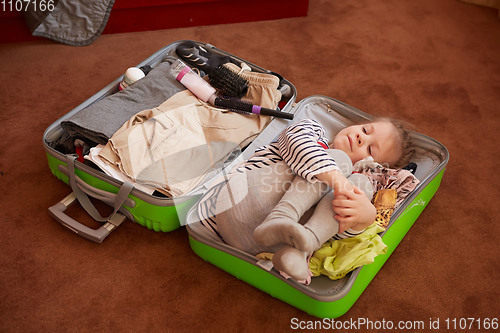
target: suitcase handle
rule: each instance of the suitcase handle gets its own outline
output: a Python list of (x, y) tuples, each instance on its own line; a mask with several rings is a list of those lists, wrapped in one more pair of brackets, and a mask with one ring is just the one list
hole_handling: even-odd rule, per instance
[[(68, 167), (62, 171), (68, 175), (69, 179), (69, 183), (73, 192), (66, 197), (60, 202), (49, 208), (49, 213), (60, 223), (81, 236), (87, 239), (100, 243), (108, 236), (110, 232), (123, 222), (126, 217), (118, 212), (121, 206), (125, 204), (130, 207), (135, 206), (135, 202), (131, 199), (127, 197), (133, 188), (133, 184), (129, 182), (124, 182), (117, 194), (112, 193), (98, 189), (86, 183), (74, 173), (74, 164), (77, 157), (69, 154), (66, 159)], [(93, 229), (88, 227), (70, 217), (63, 212), (76, 200), (78, 200), (87, 213), (97, 221), (105, 223), (99, 229)], [(113, 206), (114, 210), (108, 217), (103, 217), (91, 202), (88, 195)]]
[(65, 211), (77, 198), (74, 192), (72, 192), (62, 200), (48, 209), (51, 216), (64, 226), (81, 236), (89, 240), (100, 243), (118, 226), (125, 220), (125, 215), (118, 213), (114, 214), (107, 222), (97, 229), (90, 228), (75, 220), (66, 214)]

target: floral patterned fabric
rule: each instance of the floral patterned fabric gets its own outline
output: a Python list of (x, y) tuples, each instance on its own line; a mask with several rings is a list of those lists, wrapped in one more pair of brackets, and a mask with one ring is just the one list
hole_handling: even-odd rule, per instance
[(372, 182), (374, 193), (381, 189), (396, 189), (398, 194), (395, 207), (397, 208), (404, 200), (415, 188), (419, 184), (419, 180), (409, 171), (404, 169), (393, 169), (385, 167), (373, 161), (371, 157), (358, 162), (354, 166), (354, 170), (367, 176)]

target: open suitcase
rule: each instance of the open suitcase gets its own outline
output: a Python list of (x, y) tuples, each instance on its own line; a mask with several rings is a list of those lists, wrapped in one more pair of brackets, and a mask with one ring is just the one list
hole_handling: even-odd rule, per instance
[[(119, 86), (123, 79), (122, 75), (83, 103), (63, 116), (48, 127), (43, 136), (43, 142), (50, 170), (59, 179), (71, 186), (73, 192), (64, 198), (60, 202), (49, 208), (49, 213), (60, 223), (81, 236), (100, 243), (119, 225), (127, 218), (151, 230), (165, 232), (172, 231), (183, 225), (187, 211), (192, 207), (202, 193), (203, 187), (199, 186), (181, 196), (169, 197), (144, 192), (125, 182), (117, 179), (106, 174), (97, 168), (88, 165), (77, 158), (76, 154), (64, 152), (55, 144), (65, 135), (62, 123), (83, 110), (108, 97), (112, 96), (119, 91)], [(66, 208), (77, 200), (87, 212), (96, 220), (103, 223), (99, 229), (93, 229), (73, 219), (65, 213)], [(186, 41), (178, 41), (164, 47), (135, 67), (148, 66), (153, 69), (160, 64), (167, 56), (178, 57), (175, 52), (178, 45)], [(296, 94), (295, 87), (285, 79), (281, 79), (280, 85), (285, 91), (279, 104), (283, 112), (288, 112), (295, 100)], [(270, 72), (221, 50), (209, 44), (194, 42), (211, 52), (223, 56), (227, 56), (238, 63), (245, 62), (254, 72), (267, 73)], [(99, 200), (115, 208), (114, 212), (110, 216), (102, 217), (90, 201), (89, 197)], [(241, 152), (238, 147), (226, 161), (222, 161), (205, 175), (206, 179), (217, 173), (224, 164), (237, 156)], [(282, 119), (275, 121), (287, 122)]]
[[(44, 143), (50, 168), (56, 177), (71, 185), (74, 192), (48, 210), (61, 223), (82, 236), (100, 243), (125, 217), (155, 231), (171, 231), (185, 224), (188, 232), (190, 245), (197, 255), (242, 280), (312, 315), (323, 318), (335, 318), (344, 314), (355, 302), (403, 238), (438, 189), (449, 157), (447, 149), (437, 141), (419, 133), (411, 133), (417, 148), (417, 158), (413, 161), (417, 166), (415, 175), (420, 182), (392, 214), (389, 226), (381, 235), (383, 241), (388, 247), (387, 253), (376, 257), (374, 263), (357, 268), (340, 280), (331, 280), (325, 276), (315, 277), (308, 286), (283, 277), (264, 260), (229, 246), (201, 223), (201, 218), (196, 204), (211, 186), (238, 163), (250, 157), (257, 148), (273, 141), (281, 131), (291, 124), (306, 118), (316, 119), (331, 133), (353, 123), (371, 119), (370, 115), (329, 97), (321, 96), (308, 97), (295, 104), (296, 91), (294, 85), (283, 78), (288, 91), (281, 104), (284, 112), (294, 113), (294, 122), (276, 118), (269, 123), (256, 139), (241, 152), (237, 151), (218, 168), (208, 175), (203, 183), (185, 196), (173, 198), (164, 198), (147, 194), (84, 164), (54, 149), (53, 142), (62, 135), (61, 122), (86, 107), (116, 92), (122, 78), (120, 77), (91, 98), (51, 125), (44, 134)], [(85, 196), (91, 196), (103, 201), (114, 207), (117, 213), (97, 230), (93, 230), (72, 219), (63, 212), (77, 197), (81, 203), (86, 201)], [(156, 66), (166, 54), (171, 52), (181, 42), (176, 42), (165, 47), (137, 66)], [(197, 44), (223, 54), (242, 60), (210, 45), (196, 42)], [(266, 72), (266, 70), (245, 61), (255, 71)]]

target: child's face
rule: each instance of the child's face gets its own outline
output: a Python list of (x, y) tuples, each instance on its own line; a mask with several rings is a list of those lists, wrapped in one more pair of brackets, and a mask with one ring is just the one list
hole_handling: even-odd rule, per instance
[(343, 150), (351, 159), (353, 164), (371, 155), (375, 161), (379, 163), (386, 163), (393, 164), (397, 162), (401, 154), (401, 149), (398, 143), (398, 136), (395, 128), (389, 121), (380, 121), (364, 124), (350, 126), (341, 130), (335, 137), (333, 143), (333, 148)]

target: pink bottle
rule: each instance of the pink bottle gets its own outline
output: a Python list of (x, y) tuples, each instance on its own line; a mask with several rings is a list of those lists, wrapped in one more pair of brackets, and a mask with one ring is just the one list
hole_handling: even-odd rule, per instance
[(209, 83), (202, 78), (189, 67), (180, 60), (176, 60), (171, 66), (171, 70), (176, 79), (180, 82), (195, 95), (201, 100), (213, 104), (216, 96), (216, 89), (212, 87)]

